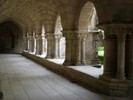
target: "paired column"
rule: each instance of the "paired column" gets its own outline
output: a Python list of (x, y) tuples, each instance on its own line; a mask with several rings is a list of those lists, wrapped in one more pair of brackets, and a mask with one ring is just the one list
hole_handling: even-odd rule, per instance
[(23, 37), (24, 43), (24, 50), (27, 51), (28, 51), (29, 47), (28, 46), (29, 43), (28, 42), (29, 39), (28, 36), (24, 36), (26, 37)]
[(30, 52), (34, 53), (35, 51), (35, 39), (33, 35), (29, 35), (28, 40), (29, 49), (28, 52)]
[(125, 68), (126, 70), (125, 61), (125, 45), (126, 35), (128, 31), (126, 30), (128, 30), (125, 26), (121, 25), (106, 25), (101, 27), (103, 28), (105, 34), (104, 45), (104, 72), (102, 76), (102, 77), (104, 76), (109, 78), (113, 78), (120, 79), (122, 80), (126, 78), (125, 75)]
[(36, 54), (39, 55), (43, 54), (44, 52), (44, 37), (41, 35), (37, 35), (35, 36), (36, 40)]
[(66, 50), (64, 65), (84, 65), (86, 64), (85, 55), (85, 42), (87, 35), (87, 33), (80, 32), (76, 31), (63, 31), (63, 34), (66, 40)]
[(128, 43), (128, 47), (126, 49), (126, 55), (128, 55), (126, 59), (127, 60), (126, 65), (127, 69), (126, 67), (127, 77), (128, 78), (126, 79), (133, 80), (133, 35), (131, 34), (129, 34), (127, 39)]
[(28, 30), (26, 28), (22, 31), (24, 32), (23, 35), (23, 39), (24, 43), (23, 44), (24, 46), (24, 50), (27, 51), (28, 51), (28, 33), (27, 32)]
[(29, 48), (28, 43), (28, 37), (25, 37), (25, 49), (27, 52)]
[(117, 42), (116, 35), (112, 34), (107, 31), (105, 31), (104, 46), (104, 71), (102, 77), (115, 77), (116, 70), (117, 64)]
[(78, 33), (77, 36), (78, 36), (76, 41), (77, 41), (76, 49), (77, 49), (76, 56), (77, 60), (76, 58), (76, 65), (86, 65), (85, 52), (85, 44), (86, 38), (88, 33)]
[(35, 29), (36, 35), (35, 33), (36, 43), (36, 53), (34, 54), (39, 55), (40, 55), (44, 53), (44, 37), (42, 35), (42, 21), (38, 21), (40, 22), (36, 23), (36, 28)]
[(53, 34), (47, 33), (45, 36), (47, 40), (47, 53), (46, 58), (58, 58), (59, 57), (60, 49), (60, 41), (61, 35), (59, 34)]
[(117, 58), (117, 71), (116, 78), (121, 79), (125, 79), (125, 41), (126, 33), (122, 31), (121, 30), (118, 34), (117, 32), (117, 37), (118, 47), (117, 51), (118, 49), (117, 53), (118, 51)]

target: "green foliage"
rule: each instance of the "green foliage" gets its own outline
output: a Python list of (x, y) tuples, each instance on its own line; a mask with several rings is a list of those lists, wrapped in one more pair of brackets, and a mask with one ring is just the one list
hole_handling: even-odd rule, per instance
[(104, 56), (104, 47), (98, 47), (98, 58), (101, 64), (103, 64)]

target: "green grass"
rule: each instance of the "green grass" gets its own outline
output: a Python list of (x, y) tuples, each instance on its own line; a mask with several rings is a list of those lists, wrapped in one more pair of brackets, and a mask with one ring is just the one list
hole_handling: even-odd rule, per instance
[(98, 47), (98, 55), (99, 63), (102, 64), (103, 64), (104, 56), (104, 47)]
[(104, 47), (98, 47), (98, 56), (102, 56), (103, 58), (104, 54)]

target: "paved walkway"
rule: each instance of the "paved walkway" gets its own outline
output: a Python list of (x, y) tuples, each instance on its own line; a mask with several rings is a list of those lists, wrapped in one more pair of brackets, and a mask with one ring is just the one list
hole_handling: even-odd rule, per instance
[(133, 100), (133, 98), (125, 98), (111, 97), (97, 93), (93, 92), (82, 87), (69, 81), (50, 71), (41, 66), (26, 58), (20, 55), (14, 54), (1, 54), (0, 57), (0, 70), (2, 78), (2, 90), (4, 94), (4, 100)]

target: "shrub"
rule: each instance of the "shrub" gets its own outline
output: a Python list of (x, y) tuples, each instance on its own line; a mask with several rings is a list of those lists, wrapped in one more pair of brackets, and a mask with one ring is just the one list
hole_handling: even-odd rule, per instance
[(98, 47), (98, 57), (100, 64), (103, 64), (104, 56), (104, 47)]

